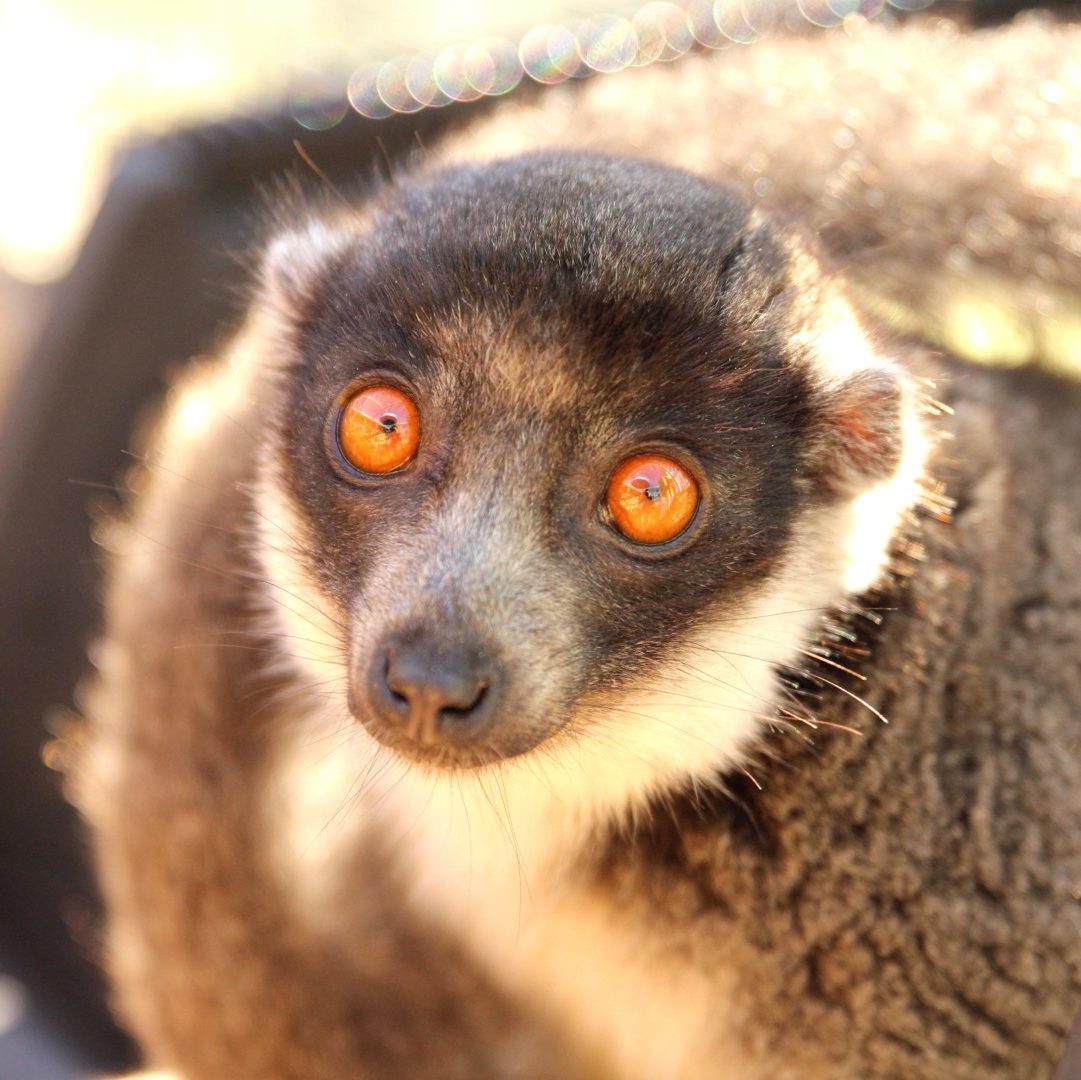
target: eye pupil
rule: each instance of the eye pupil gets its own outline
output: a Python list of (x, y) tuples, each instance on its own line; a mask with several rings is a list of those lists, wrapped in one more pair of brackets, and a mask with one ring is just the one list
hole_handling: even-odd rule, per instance
[(386, 433), (393, 433), (397, 427), (397, 420), (395, 416), (388, 414), (381, 418), (380, 424)]

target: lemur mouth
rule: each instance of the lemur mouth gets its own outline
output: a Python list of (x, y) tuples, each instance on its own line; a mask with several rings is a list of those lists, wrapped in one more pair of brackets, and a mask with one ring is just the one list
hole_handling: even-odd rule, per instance
[[(495, 717), (486, 737), (468, 737), (461, 734), (469, 725), (469, 718), (454, 714), (459, 710), (445, 710), (432, 736), (430, 729), (419, 731), (407, 718), (399, 722), (374, 714), (363, 706), (351, 702), (351, 713), (371, 737), (396, 755), (412, 764), (441, 771), (472, 771), (530, 753), (544, 738), (527, 729), (511, 730), (512, 724), (503, 725)], [(403, 716), (409, 717), (403, 707)]]
[(411, 764), (444, 772), (461, 772), (474, 771), (499, 762), (516, 755), (504, 753), (493, 747), (482, 744), (458, 747), (443, 745), (426, 745), (391, 729), (378, 722), (362, 717), (359, 722), (375, 740), (399, 757)]

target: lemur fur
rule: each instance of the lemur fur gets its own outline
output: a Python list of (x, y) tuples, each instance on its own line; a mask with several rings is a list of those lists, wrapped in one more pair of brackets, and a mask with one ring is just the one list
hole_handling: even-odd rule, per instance
[[(92, 829), (109, 912), (108, 960), (121, 1012), (155, 1065), (185, 1080), (341, 1080), (346, 1077), (892, 1078), (1034, 1076), (1051, 1067), (1081, 999), (1080, 671), (1081, 491), (1076, 390), (927, 360), (942, 291), (990, 276), (1077, 299), (1081, 210), (1078, 35), (1035, 21), (966, 36), (941, 25), (762, 43), (751, 50), (613, 77), (495, 114), (353, 208), (315, 212), (272, 240), (247, 321), (224, 356), (185, 375), (150, 445), (129, 519), (116, 524), (99, 673), (89, 708), (89, 748), (72, 784)], [(484, 731), (425, 740), (372, 704), (393, 649), (420, 651), (436, 671), (463, 654), (486, 664)], [(656, 550), (628, 544), (604, 515), (604, 488), (618, 463), (643, 450), (669, 455), (695, 476), (702, 495), (692, 525)], [(352, 473), (333, 442), (339, 401), (354, 388), (386, 383), (408, 392), (422, 417), (419, 450), (407, 469), (381, 479)], [(826, 620), (877, 585), (882, 628), (870, 658), (821, 647)], [(953, 525), (927, 521), (916, 550), (914, 512), (938, 494), (938, 476), (959, 504)], [(916, 336), (890, 336), (875, 319), (892, 303), (928, 316)], [(950, 412), (926, 404), (927, 380), (941, 370)], [(788, 684), (811, 653), (822, 659), (802, 687)], [(892, 553), (908, 582), (883, 579)]]

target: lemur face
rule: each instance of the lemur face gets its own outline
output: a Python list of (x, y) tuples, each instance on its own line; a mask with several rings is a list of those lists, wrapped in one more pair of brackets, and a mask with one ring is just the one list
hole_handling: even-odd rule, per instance
[[(348, 711), (372, 736), (403, 758), (437, 768), (471, 768), (602, 734), (610, 741), (665, 715), (696, 685), (724, 698), (709, 720), (721, 733), (769, 710), (758, 675), (791, 654), (753, 637), (773, 632), (763, 598), (780, 618), (836, 600), (846, 566), (843, 520), (861, 493), (895, 475), (901, 455), (902, 395), (897, 376), (872, 351), (809, 257), (732, 193), (672, 169), (626, 160), (571, 154), (534, 156), (403, 181), (356, 222), (320, 228), (274, 246), (266, 275), (281, 324), (273, 364), (283, 369), (264, 483), (265, 514), (286, 513), (305, 541), (270, 559), (268, 573), (318, 597), (336, 646), (329, 660)], [(823, 357), (819, 327), (841, 321), (847, 356)], [(718, 647), (717, 633), (743, 627), (742, 647)], [(749, 674), (733, 654), (752, 655), (758, 666)]]

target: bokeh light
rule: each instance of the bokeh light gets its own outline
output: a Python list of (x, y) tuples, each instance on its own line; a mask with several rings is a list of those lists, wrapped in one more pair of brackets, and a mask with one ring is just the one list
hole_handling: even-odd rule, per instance
[[(284, 0), (264, 0), (257, 21), (243, 5), (234, 8), (203, 0), (186, 0), (183, 21), (166, 0), (160, 5), (79, 5), (70, 0), (39, 0), (32, 4), (0, 5), (0, 96), (14, 103), (33, 85), (35, 108), (7, 110), (5, 140), (16, 168), (6, 169), (0, 209), (0, 268), (30, 282), (56, 278), (70, 263), (103, 193), (115, 151), (135, 132), (149, 135), (184, 122), (217, 119), (284, 101), (300, 129), (323, 132), (340, 122), (350, 108), (371, 119), (508, 93), (524, 79), (550, 84), (676, 59), (689, 51), (750, 45), (781, 27), (796, 32), (841, 25), (852, 34), (869, 21), (926, 8), (935, 0), (654, 0), (616, 13), (610, 0), (521, 0), (511, 7), (489, 0), (434, 3), (430, 0), (322, 0), (302, 10)], [(1062, 177), (1042, 175), (1033, 167), (1025, 176), (1035, 193), (1049, 191)]]
[(497, 96), (505, 94), (516, 87), (523, 77), (523, 71), (517, 48), (505, 39), (491, 38), (480, 41), (465, 51), (465, 74), (470, 87), (482, 95)]
[(612, 73), (623, 70), (634, 62), (637, 54), (637, 37), (630, 21), (616, 16), (601, 16), (587, 22), (579, 35), (579, 48), (585, 64), (590, 70), (601, 73)]
[(577, 54), (577, 41), (567, 28), (545, 24), (532, 29), (524, 35), (519, 45), (518, 54), (523, 71), (534, 81), (544, 84), (553, 84), (566, 80), (574, 71), (567, 71)]
[(290, 113), (300, 126), (313, 131), (329, 130), (344, 119), (350, 105), (340, 79), (324, 73), (312, 73), (295, 79), (289, 91), (288, 100)]
[(637, 39), (638, 51), (635, 63), (644, 65), (660, 61), (670, 61), (683, 55), (693, 46), (694, 42), (686, 10), (674, 3), (664, 2), (647, 3), (633, 16), (631, 23)]
[(383, 64), (365, 66), (357, 70), (348, 80), (347, 94), (350, 105), (361, 115), (373, 119), (382, 119), (392, 114), (393, 110), (380, 95), (377, 83)]
[(443, 94), (450, 100), (464, 102), (475, 100), (482, 95), (482, 91), (473, 86), (466, 74), (465, 49), (459, 48), (446, 48), (437, 54), (432, 63), (432, 77)]
[(465, 45), (451, 45), (438, 52), (357, 69), (349, 80), (348, 101), (364, 116), (378, 118), (444, 104), (506, 93), (525, 78), (547, 86), (595, 74), (611, 74), (629, 67), (673, 60), (693, 49), (717, 49), (754, 43), (780, 25), (796, 32), (878, 18), (885, 12), (887, 0), (682, 0), (652, 0), (625, 16), (609, 13), (536, 24), (515, 40), (490, 38)]

